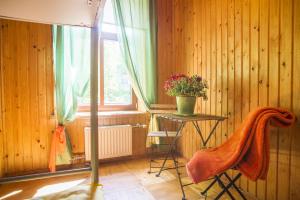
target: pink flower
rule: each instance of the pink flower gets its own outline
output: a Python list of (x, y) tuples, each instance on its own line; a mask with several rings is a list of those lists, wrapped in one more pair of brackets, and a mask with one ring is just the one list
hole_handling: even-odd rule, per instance
[(173, 75), (169, 78), (172, 80), (178, 80), (182, 78), (186, 78), (188, 77), (184, 74), (176, 74), (174, 75)]

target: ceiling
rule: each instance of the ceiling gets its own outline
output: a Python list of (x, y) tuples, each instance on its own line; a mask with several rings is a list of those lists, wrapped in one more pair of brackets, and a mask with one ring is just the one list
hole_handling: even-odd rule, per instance
[(100, 0), (0, 0), (0, 17), (9, 18), (26, 21), (50, 24), (58, 24), (71, 25), (92, 27), (94, 24), (97, 17), (98, 19), (99, 12)]

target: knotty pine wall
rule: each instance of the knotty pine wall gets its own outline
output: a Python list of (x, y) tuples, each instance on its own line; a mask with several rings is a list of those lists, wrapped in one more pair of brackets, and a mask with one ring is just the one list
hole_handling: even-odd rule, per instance
[[(47, 170), (49, 157), (52, 133), (56, 125), (56, 121), (54, 99), (54, 84), (52, 54), (52, 39), (51, 26), (48, 25), (0, 19), (0, 93), (1, 91), (0, 105), (0, 177), (4, 176), (35, 172), (36, 171)], [(70, 135), (74, 153), (84, 153), (84, 135), (83, 130), (85, 126), (89, 126), (89, 117), (82, 115), (73, 122), (67, 125), (67, 130)], [(149, 124), (149, 115), (142, 113), (136, 114), (101, 115), (99, 119), (99, 125), (128, 124)], [(146, 128), (133, 128), (133, 156), (141, 156), (145, 154), (146, 150), (145, 145), (147, 130)]]
[(54, 105), (52, 51), (51, 27), (48, 25), (29, 23), (0, 19), (0, 86), (1, 96), (0, 111), (0, 176), (16, 172), (29, 171), (36, 169), (46, 168), (48, 163), (48, 158), (52, 131), (55, 127)]
[[(227, 139), (249, 112), (259, 106), (280, 106), (291, 110), (300, 118), (300, 8), (300, 0), (294, 0), (177, 0), (171, 1), (165, 0), (161, 4), (167, 12), (160, 13), (161, 17), (172, 15), (167, 17), (168, 21), (164, 22), (169, 29), (165, 38), (170, 39), (171, 44), (169, 49), (171, 56), (166, 56), (164, 63), (174, 62), (168, 65), (169, 69), (164, 69), (164, 75), (158, 74), (165, 79), (172, 72), (181, 72), (189, 74), (199, 74), (208, 80), (210, 88), (208, 93), (209, 101), (197, 101), (197, 112), (228, 116), (228, 120), (218, 127), (216, 134), (211, 141), (210, 146), (218, 145)], [(239, 184), (247, 191), (261, 199), (300, 199), (300, 133), (300, 125), (299, 120), (294, 127), (289, 129), (273, 129), (271, 133), (271, 157), (268, 177), (266, 181), (253, 182), (243, 178)], [(181, 151), (184, 157), (189, 158), (199, 149), (200, 142), (192, 126), (187, 126), (181, 141)], [(213, 123), (200, 123), (206, 135)], [(160, 94), (163, 100), (165, 94)], [(175, 101), (168, 98), (169, 102)]]

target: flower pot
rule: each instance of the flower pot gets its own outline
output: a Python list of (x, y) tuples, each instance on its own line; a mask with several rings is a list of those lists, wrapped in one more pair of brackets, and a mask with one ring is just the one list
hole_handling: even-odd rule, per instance
[(183, 115), (192, 115), (194, 114), (194, 110), (196, 101), (196, 97), (192, 96), (176, 96), (177, 112), (178, 114)]

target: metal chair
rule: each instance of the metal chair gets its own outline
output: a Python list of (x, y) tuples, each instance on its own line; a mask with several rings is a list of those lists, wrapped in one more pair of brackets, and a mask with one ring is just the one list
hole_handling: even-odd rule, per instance
[[(163, 160), (164, 159), (159, 159), (155, 157), (154, 152), (155, 154), (154, 149), (158, 149), (158, 152), (155, 153), (161, 155), (168, 152), (166, 150), (162, 149), (162, 147), (172, 145), (167, 141), (171, 141), (170, 138), (174, 138), (175, 137), (177, 132), (175, 131), (167, 131), (167, 129), (162, 127), (160, 122), (159, 124), (159, 130), (151, 131), (148, 133), (147, 137), (155, 137), (159, 138), (159, 144), (151, 144), (149, 156), (150, 156), (149, 163), (149, 169), (148, 173), (154, 173), (157, 171), (152, 171), (153, 168), (161, 168), (161, 166), (155, 166), (151, 165), (154, 163), (158, 163), (159, 160)], [(155, 115), (165, 113), (172, 113), (176, 112), (176, 105), (162, 104), (154, 104), (150, 105), (151, 109), (149, 112), (152, 119)], [(163, 170), (169, 169), (173, 169), (171, 168), (167, 168)], [(176, 148), (173, 150), (176, 151)]]
[[(200, 193), (206, 197), (207, 195), (207, 193), (212, 186), (217, 182), (222, 189), (219, 194), (215, 197), (215, 200), (216, 200), (220, 199), (223, 194), (227, 193), (229, 197), (233, 200), (235, 200), (234, 196), (232, 194), (229, 189), (232, 187), (239, 193), (240, 197), (244, 200), (246, 200), (246, 198), (241, 190), (235, 183), (242, 175), (241, 173), (236, 174), (232, 179), (226, 172), (224, 172), (220, 174), (215, 176), (213, 181), (209, 184), (205, 190)], [(222, 182), (222, 177), (226, 177), (226, 178), (228, 182), (226, 183), (224, 183), (224, 179)]]

